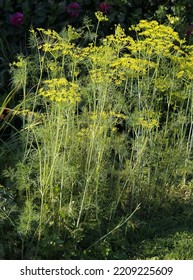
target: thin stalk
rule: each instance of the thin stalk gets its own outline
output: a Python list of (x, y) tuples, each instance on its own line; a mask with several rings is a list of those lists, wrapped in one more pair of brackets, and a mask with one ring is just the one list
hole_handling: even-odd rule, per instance
[(111, 230), (106, 234), (104, 235), (99, 239), (87, 248), (85, 251), (89, 250), (94, 246), (98, 244), (100, 242), (106, 238), (114, 232), (120, 228), (129, 221), (132, 217), (140, 208), (140, 203), (131, 214), (125, 218), (117, 225)]

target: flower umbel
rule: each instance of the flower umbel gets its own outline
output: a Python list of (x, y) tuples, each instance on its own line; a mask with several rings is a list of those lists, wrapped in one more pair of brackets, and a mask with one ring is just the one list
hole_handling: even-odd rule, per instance
[(67, 13), (72, 17), (77, 17), (79, 15), (80, 11), (80, 6), (77, 2), (73, 2), (67, 5)]
[(24, 20), (24, 16), (23, 13), (19, 12), (17, 12), (13, 14), (10, 16), (10, 24), (14, 26), (18, 27), (22, 25)]
[(96, 11), (98, 12), (95, 12), (95, 15), (99, 22), (102, 21), (108, 21), (108, 17), (106, 15), (102, 15), (104, 14), (100, 11)]
[(76, 84), (72, 82), (67, 81), (65, 78), (61, 78), (57, 79), (55, 78), (53, 79), (44, 81), (44, 86), (39, 90), (39, 94), (48, 98), (52, 101), (61, 102), (71, 105), (75, 105), (76, 103), (81, 101), (81, 99), (79, 91), (79, 86)]

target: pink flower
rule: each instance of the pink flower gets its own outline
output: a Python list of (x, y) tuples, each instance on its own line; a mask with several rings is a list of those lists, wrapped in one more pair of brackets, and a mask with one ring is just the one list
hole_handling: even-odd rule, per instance
[(77, 2), (73, 2), (67, 5), (67, 12), (70, 16), (75, 17), (77, 17), (79, 15), (80, 11), (80, 6)]
[(185, 32), (187, 36), (193, 35), (193, 24), (189, 25), (186, 29)]
[(24, 16), (23, 13), (19, 12), (17, 12), (13, 14), (10, 16), (10, 24), (14, 26), (18, 27), (22, 25), (24, 20)]
[(104, 2), (102, 2), (99, 6), (99, 10), (105, 14), (109, 14), (110, 12), (111, 6), (108, 4)]

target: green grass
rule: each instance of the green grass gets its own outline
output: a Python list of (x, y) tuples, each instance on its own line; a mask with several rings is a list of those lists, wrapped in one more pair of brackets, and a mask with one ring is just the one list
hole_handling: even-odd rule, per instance
[[(192, 227), (184, 226), (179, 224), (181, 217), (179, 216), (177, 217), (171, 217), (166, 221), (159, 220), (159, 225), (156, 229), (156, 223), (152, 224), (152, 223), (147, 224), (144, 228), (144, 230), (150, 233), (144, 236), (141, 232), (139, 240), (136, 240), (136, 244), (133, 246), (136, 251), (130, 258), (137, 259), (151, 259), (172, 260), (170, 259), (179, 260), (184, 260), (193, 259), (192, 248), (193, 234)], [(178, 224), (176, 221), (177, 218)]]

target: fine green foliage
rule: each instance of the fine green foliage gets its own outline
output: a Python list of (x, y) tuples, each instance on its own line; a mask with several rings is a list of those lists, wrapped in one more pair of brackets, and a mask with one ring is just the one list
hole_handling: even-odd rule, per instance
[[(159, 24), (156, 20), (150, 21), (142, 20), (136, 25), (131, 26), (130, 31), (135, 33), (135, 39), (127, 34), (120, 25), (115, 26), (115, 32), (103, 38), (98, 39), (98, 29), (109, 19), (101, 13), (96, 13), (97, 22), (95, 34), (82, 47), (80, 39), (87, 26), (78, 31), (70, 25), (59, 34), (55, 30), (39, 28), (30, 30), (31, 55), (26, 57), (19, 55), (17, 60), (11, 64), (12, 84), (19, 91), (21, 103), (15, 108), (13, 115), (21, 118), (22, 123), (20, 131), (16, 131), (18, 152), (13, 163), (2, 171), (3, 182), (2, 195), (6, 187), (10, 203), (5, 199), (1, 207), (1, 230), (5, 236), (4, 223), (8, 224), (10, 234), (17, 236), (12, 252), (7, 254), (1, 249), (1, 254), (5, 257), (36, 259), (111, 259), (144, 257), (143, 253), (135, 254), (135, 246), (130, 246), (138, 231), (141, 236), (147, 218), (156, 216), (161, 207), (170, 208), (174, 211), (174, 201), (192, 204), (192, 147), (193, 143), (192, 112), (192, 89), (193, 49), (184, 42), (170, 25)], [(178, 245), (182, 248), (183, 244), (179, 239), (173, 253), (161, 253), (163, 258), (172, 258)], [(3, 143), (12, 151), (11, 141), (15, 141), (13, 136)], [(153, 252), (146, 257), (158, 257)], [(177, 252), (180, 259), (183, 253)], [(149, 247), (146, 243), (143, 250)], [(192, 257), (189, 253), (185, 257)], [(175, 235), (176, 240), (180, 237)]]

